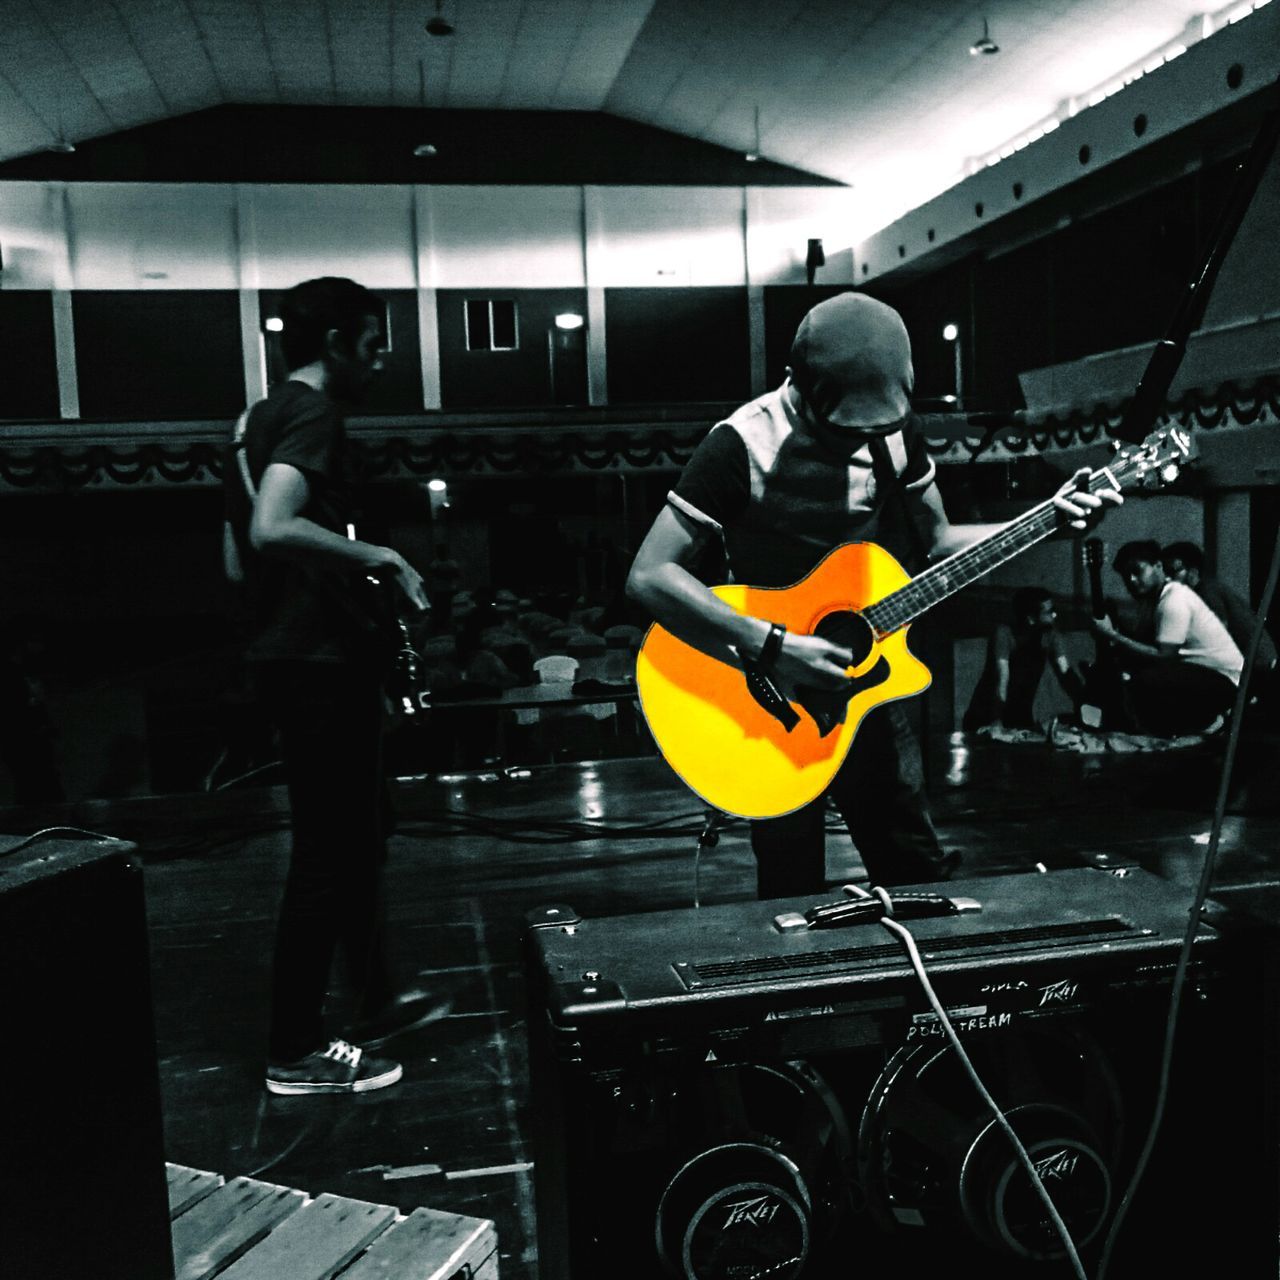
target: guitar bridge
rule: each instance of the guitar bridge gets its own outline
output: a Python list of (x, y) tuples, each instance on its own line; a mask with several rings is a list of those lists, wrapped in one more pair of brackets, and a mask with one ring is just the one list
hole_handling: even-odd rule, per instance
[(781, 723), (787, 732), (791, 732), (799, 722), (799, 716), (771, 678), (756, 661), (742, 658), (743, 666), (748, 691), (759, 706)]

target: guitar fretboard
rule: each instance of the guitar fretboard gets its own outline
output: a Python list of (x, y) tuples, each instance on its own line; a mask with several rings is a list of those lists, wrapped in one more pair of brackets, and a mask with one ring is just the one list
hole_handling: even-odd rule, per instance
[[(1060, 527), (1057, 510), (1051, 498), (1033, 508), (989, 536), (923, 571), (904, 586), (862, 611), (862, 616), (882, 635), (890, 634), (909, 623), (933, 606), (1052, 534)], [(1088, 492), (1121, 488), (1136, 468), (1132, 459), (1118, 459), (1111, 466), (1100, 468), (1089, 475)]]

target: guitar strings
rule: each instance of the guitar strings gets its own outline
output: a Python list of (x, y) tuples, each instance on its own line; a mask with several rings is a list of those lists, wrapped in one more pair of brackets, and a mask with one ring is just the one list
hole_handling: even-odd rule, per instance
[[(889, 634), (905, 625), (927, 609), (961, 589), (972, 581), (1053, 533), (1057, 527), (1057, 510), (1052, 499), (1048, 499), (1015, 519), (994, 535), (958, 552), (924, 571), (905, 585), (864, 611), (863, 615), (881, 635)], [(1120, 464), (1097, 469), (1089, 477), (1088, 489), (1122, 487), (1128, 472), (1136, 467), (1136, 457), (1126, 457)]]

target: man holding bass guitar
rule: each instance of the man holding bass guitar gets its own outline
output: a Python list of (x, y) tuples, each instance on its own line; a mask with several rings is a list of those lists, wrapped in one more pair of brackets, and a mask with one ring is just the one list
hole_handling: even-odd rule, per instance
[[(748, 673), (748, 685), (778, 720), (795, 714), (784, 703), (799, 688), (842, 696), (854, 683), (849, 645), (768, 618), (769, 590), (795, 585), (835, 548), (854, 542), (877, 542), (915, 570), (924, 556), (948, 556), (997, 535), (1002, 525), (950, 524), (909, 405), (914, 381), (907, 330), (895, 310), (864, 295), (848, 292), (816, 305), (801, 322), (792, 346), (787, 381), (716, 425), (698, 447), (642, 544), (628, 579), (628, 593), (683, 643)], [(946, 879), (958, 858), (942, 854), (928, 808), (918, 745), (901, 709), (892, 701), (868, 714), (826, 790), (840, 811), (873, 883), (888, 885)], [(761, 899), (818, 892), (824, 888), (824, 796), (751, 823)], [(1081, 533), (1121, 496), (1113, 487), (1090, 493), (1080, 472), (1053, 496), (1054, 516), (1062, 528)], [(709, 540), (721, 544), (733, 582), (752, 583), (761, 613), (735, 610), (689, 570)]]
[[(446, 1011), (445, 1003), (425, 992), (400, 991), (390, 976), (383, 937), (381, 887), (390, 809), (382, 769), (384, 674), (377, 629), (361, 600), (371, 576), (389, 584), (416, 611), (427, 607), (421, 576), (397, 551), (353, 538), (341, 403), (357, 399), (380, 365), (385, 309), (382, 301), (354, 281), (326, 276), (288, 289), (280, 301), (281, 343), (288, 376), (242, 418), (226, 475), (227, 522), (223, 547), (228, 575), (243, 585), (251, 635), (247, 652), (257, 691), (278, 730), (291, 808), (292, 848), (274, 951), (266, 1088), (277, 1094), (356, 1093), (393, 1085), (402, 1075), (400, 1064), (365, 1051)], [(323, 1010), (334, 953), (341, 953), (356, 993), (355, 1025), (339, 1038), (323, 1030)]]

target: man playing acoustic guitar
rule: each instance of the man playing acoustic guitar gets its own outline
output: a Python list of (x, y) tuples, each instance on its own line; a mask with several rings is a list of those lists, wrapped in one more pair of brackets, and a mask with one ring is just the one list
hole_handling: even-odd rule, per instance
[[(733, 609), (689, 570), (709, 538), (721, 543), (733, 581), (771, 589), (795, 584), (836, 547), (853, 542), (878, 542), (910, 567), (913, 545), (929, 556), (950, 555), (999, 532), (1001, 525), (950, 524), (935, 481), (935, 469), (910, 412), (913, 372), (907, 330), (895, 310), (862, 294), (846, 293), (819, 304), (802, 320), (792, 345), (787, 380), (715, 426), (699, 445), (642, 544), (628, 579), (628, 592), (681, 641), (725, 663), (763, 673), (789, 698), (797, 688), (839, 692), (851, 686), (849, 647)], [(941, 851), (924, 794), (920, 752), (903, 711), (891, 701), (869, 713), (827, 789), (844, 819), (872, 882), (887, 885), (946, 879), (958, 858)], [(751, 823), (761, 899), (822, 891), (824, 884), (824, 795), (784, 814)], [(1051, 500), (1061, 527), (1080, 533), (1100, 519), (1105, 504), (1122, 500), (1114, 488), (1091, 493), (1081, 486), (1082, 471), (1065, 484)]]

